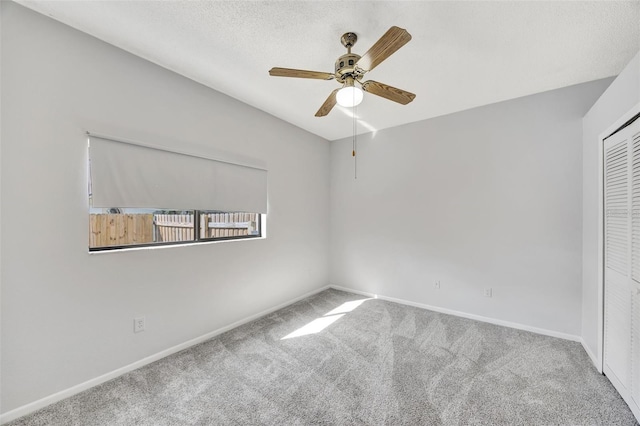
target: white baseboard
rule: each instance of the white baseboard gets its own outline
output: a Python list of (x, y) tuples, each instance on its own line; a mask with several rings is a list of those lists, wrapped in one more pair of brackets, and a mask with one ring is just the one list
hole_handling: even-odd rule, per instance
[(599, 373), (603, 373), (602, 368), (602, 364), (587, 345), (586, 344), (582, 338), (581, 337), (580, 342), (582, 344), (583, 348), (591, 360), (595, 367)]
[(330, 287), (335, 289), (362, 295), (365, 296), (393, 302), (401, 304), (420, 308), (442, 313), (456, 316), (493, 324), (512, 328), (563, 339), (578, 342), (582, 342), (582, 337), (552, 330), (545, 329), (508, 321), (501, 320), (463, 312), (406, 300), (357, 290), (332, 284)]
[(24, 405), (0, 415), (0, 425), (11, 421), (36, 411), (49, 405), (72, 396), (93, 387), (168, 356), (203, 342), (232, 329), (276, 311), (329, 288), (331, 286), (324, 286), (283, 303), (240, 320), (228, 325), (203, 335), (164, 350), (135, 362), (112, 371), (69, 388)]

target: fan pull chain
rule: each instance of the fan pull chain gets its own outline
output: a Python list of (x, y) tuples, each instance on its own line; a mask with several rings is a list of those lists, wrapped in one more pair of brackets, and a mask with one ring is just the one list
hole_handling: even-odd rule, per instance
[(353, 106), (353, 128), (352, 151), (352, 155), (354, 159), (354, 179), (357, 179), (357, 159), (356, 155), (357, 141), (357, 106)]

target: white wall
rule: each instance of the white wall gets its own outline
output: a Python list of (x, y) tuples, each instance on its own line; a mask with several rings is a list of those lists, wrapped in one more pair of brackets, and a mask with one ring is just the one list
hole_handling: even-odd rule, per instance
[[(6, 412), (290, 300), (328, 284), (329, 144), (324, 140), (248, 106), (13, 3), (2, 2), (2, 209), (2, 337), (2, 412)], [(252, 157), (265, 162), (269, 170), (268, 235), (267, 239), (88, 255), (88, 215), (85, 130), (162, 144), (205, 154), (221, 151)], [(132, 333), (132, 320), (135, 314), (146, 314), (147, 330), (137, 335)]]
[[(3, 27), (2, 23), (3, 19), (3, 9), (0, 5), (0, 400), (1, 402), (2, 386), (2, 377), (3, 377), (1, 365), (2, 355), (2, 340), (1, 336), (2, 322), (1, 314), (2, 298), (2, 253), (1, 255), (2, 247), (1, 240), (2, 242), (2, 219), (1, 215), (2, 211), (2, 179), (1, 167), (2, 163), (2, 109), (2, 105), (1, 94), (3, 93), (2, 88), (2, 56), (3, 34)], [(2, 406), (0, 401), (0, 413), (2, 413)]]
[(599, 256), (598, 252), (599, 214), (599, 144), (598, 139), (600, 135), (619, 118), (640, 102), (640, 52), (633, 59), (592, 107), (584, 117), (583, 124), (583, 204), (582, 208), (583, 220), (583, 239), (582, 262), (583, 273), (582, 304), (582, 336), (585, 345), (599, 364), (601, 364), (600, 345), (598, 338), (598, 331), (600, 316), (598, 308), (599, 302), (598, 295), (599, 289), (598, 268)]
[[(362, 291), (518, 324), (576, 338), (581, 333), (582, 135), (582, 117), (612, 80), (606, 79), (504, 102), (365, 135), (358, 138), (358, 178), (354, 179), (350, 139), (333, 142), (331, 150), (331, 283)], [(493, 289), (493, 298), (482, 297), (485, 286)], [(441, 290), (436, 290), (432, 284), (441, 279)]]

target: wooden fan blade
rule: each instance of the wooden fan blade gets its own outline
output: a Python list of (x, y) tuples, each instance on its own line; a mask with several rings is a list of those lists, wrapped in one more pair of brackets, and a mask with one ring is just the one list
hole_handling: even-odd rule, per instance
[(364, 71), (369, 71), (373, 69), (412, 39), (411, 35), (404, 29), (394, 26), (392, 26), (356, 63), (357, 67)]
[(327, 115), (332, 109), (336, 104), (336, 96), (337, 92), (341, 89), (335, 89), (328, 97), (320, 108), (315, 115), (317, 117), (322, 117)]
[(363, 83), (362, 86), (363, 90), (367, 92), (393, 101), (405, 105), (413, 101), (416, 95), (412, 93), (381, 83), (370, 80)]
[(274, 67), (268, 72), (272, 76), (304, 78), (330, 80), (334, 78), (334, 74), (329, 74), (331, 73), (313, 71)]

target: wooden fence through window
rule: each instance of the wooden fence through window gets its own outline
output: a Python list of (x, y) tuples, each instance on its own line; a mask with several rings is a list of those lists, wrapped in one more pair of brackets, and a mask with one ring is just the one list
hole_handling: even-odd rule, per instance
[(157, 242), (175, 242), (194, 241), (194, 219), (193, 215), (170, 214), (156, 214), (154, 217), (154, 224), (156, 228), (156, 234)]
[(252, 231), (257, 230), (258, 213), (239, 213), (201, 213), (200, 218), (200, 230), (201, 238), (219, 238), (251, 235)]
[(89, 247), (94, 248), (114, 246), (122, 246), (152, 243), (154, 241), (153, 230), (153, 214), (90, 214), (90, 236)]
[[(90, 214), (90, 236), (89, 247), (94, 248), (148, 244), (156, 242), (177, 242), (194, 241), (194, 216), (187, 214)], [(258, 228), (258, 213), (200, 213), (200, 238), (204, 239), (215, 238), (223, 238), (252, 235)]]

